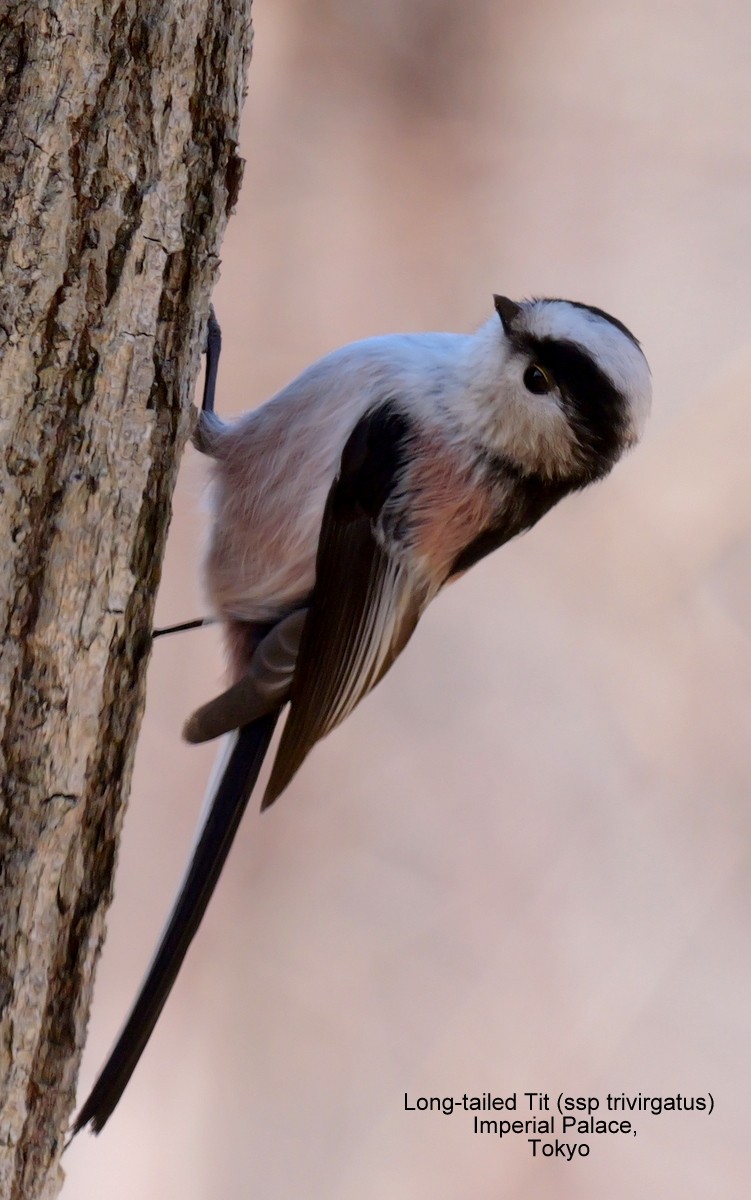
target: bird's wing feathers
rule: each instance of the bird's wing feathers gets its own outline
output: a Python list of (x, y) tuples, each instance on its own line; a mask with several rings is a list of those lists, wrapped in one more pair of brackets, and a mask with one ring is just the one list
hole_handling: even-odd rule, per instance
[(421, 580), (403, 546), (404, 530), (399, 530), (398, 493), (406, 443), (410, 437), (409, 423), (391, 403), (368, 412), (354, 429), (343, 452), (340, 472), (330, 491), (323, 518), (316, 565), (316, 578), (290, 693), (291, 706), (262, 807), (267, 807), (285, 788), (316, 741), (336, 727), (379, 680), (406, 644), (429, 597), (429, 587)]
[(426, 605), (450, 575), (458, 554), (491, 522), (497, 506), (487, 485), (467, 473), (439, 435), (415, 427), (393, 399), (370, 409), (356, 424), (342, 452), (340, 468), (327, 497), (318, 544), (315, 585), (306, 605), (273, 628), (256, 649), (246, 677), (192, 715), (184, 731), (189, 741), (202, 741), (249, 722), (289, 701), (291, 707), (262, 806), (267, 808), (291, 780), (314, 744), (341, 723), (384, 675), (408, 641)]

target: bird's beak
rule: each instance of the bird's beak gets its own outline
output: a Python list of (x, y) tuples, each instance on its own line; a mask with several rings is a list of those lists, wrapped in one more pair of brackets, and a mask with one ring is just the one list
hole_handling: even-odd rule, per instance
[(515, 319), (522, 310), (520, 305), (504, 296), (494, 295), (494, 304), (503, 326), (505, 333), (510, 333), (511, 327)]

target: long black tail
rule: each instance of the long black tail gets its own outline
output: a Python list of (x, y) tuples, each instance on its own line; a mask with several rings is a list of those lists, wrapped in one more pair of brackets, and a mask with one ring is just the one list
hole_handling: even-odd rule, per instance
[(229, 759), (218, 784), (175, 905), (139, 994), (114, 1047), (89, 1096), (76, 1117), (71, 1136), (75, 1135), (89, 1123), (94, 1133), (99, 1133), (117, 1105), (151, 1035), (176, 978), (189, 946), (199, 926), (219, 877), (269, 746), (279, 713), (275, 712), (262, 717), (239, 730)]

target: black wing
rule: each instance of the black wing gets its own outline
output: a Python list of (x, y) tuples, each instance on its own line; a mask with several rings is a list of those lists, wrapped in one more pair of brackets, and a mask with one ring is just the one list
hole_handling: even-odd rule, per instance
[(408, 640), (427, 602), (428, 590), (412, 568), (403, 535), (404, 514), (399, 514), (398, 491), (409, 452), (410, 431), (408, 421), (391, 402), (369, 412), (356, 426), (343, 452), (340, 472), (329, 493), (323, 519), (316, 566), (316, 578), (290, 692), (291, 707), (262, 806), (266, 808), (283, 791), (316, 741), (337, 726), (387, 671)]

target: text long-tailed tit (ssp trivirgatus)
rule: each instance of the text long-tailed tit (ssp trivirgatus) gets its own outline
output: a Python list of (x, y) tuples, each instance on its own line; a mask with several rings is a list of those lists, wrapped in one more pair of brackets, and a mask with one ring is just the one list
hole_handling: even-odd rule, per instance
[(197, 742), (232, 733), (181, 890), (139, 996), (110, 1057), (75, 1121), (74, 1133), (89, 1123), (98, 1133), (113, 1111), (156, 1023), (221, 871), (283, 707), (290, 707), (261, 807), (266, 808), (282, 793), (316, 742), (340, 724), (394, 663), (432, 598), (480, 559), (533, 525), (564, 496), (606, 476), (622, 454), (639, 440), (651, 404), (650, 372), (638, 342), (622, 323), (597, 308), (554, 298), (517, 302), (495, 296), (495, 314), (473, 334), (385, 335), (349, 345), (321, 359), (260, 408), (227, 425), (212, 411), (220, 331), (210, 318), (206, 390), (193, 443), (212, 460), (212, 531), (205, 567), (208, 595), (225, 630), (230, 672), (229, 689), (194, 713), (184, 729), (187, 740)]

